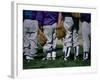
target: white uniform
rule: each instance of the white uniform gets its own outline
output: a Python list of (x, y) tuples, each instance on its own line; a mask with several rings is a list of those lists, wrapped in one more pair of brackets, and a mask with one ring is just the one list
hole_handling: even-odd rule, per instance
[(90, 41), (89, 37), (91, 33), (90, 29), (91, 30), (90, 24), (91, 25), (90, 23), (84, 22), (82, 24), (82, 30), (83, 42), (84, 43), (83, 46), (84, 52), (89, 52), (89, 49), (90, 45), (89, 46)]
[(50, 25), (43, 26), (45, 36), (47, 39), (47, 41), (43, 48), (43, 52), (46, 54), (44, 55), (48, 57), (46, 58), (50, 58), (51, 56), (55, 58), (56, 57), (56, 53), (53, 53), (52, 55), (53, 50), (54, 52), (56, 47), (56, 43), (55, 39), (56, 41), (55, 29), (57, 25), (55, 22), (54, 24)]
[(24, 34), (24, 39), (23, 37), (24, 41), (23, 47), (24, 49), (24, 55), (31, 57), (34, 57), (36, 52), (37, 52), (36, 48), (37, 50), (37, 36), (38, 26), (38, 22), (35, 20), (25, 19), (24, 22), (23, 26)]
[(43, 25), (42, 23), (43, 27), (44, 33), (47, 39), (47, 41), (43, 48), (43, 50), (45, 54), (45, 56), (47, 60), (51, 59), (55, 60), (56, 54), (55, 47), (56, 49), (56, 41), (55, 43), (56, 38), (55, 31), (57, 24), (58, 16), (58, 12), (54, 12), (44, 11), (42, 15), (43, 17), (43, 22), (42, 20)]
[(84, 51), (83, 58), (85, 60), (87, 60), (89, 57), (90, 49), (89, 51), (90, 47), (90, 43), (91, 35), (90, 37), (91, 33), (91, 14), (87, 13), (81, 13), (81, 18), (82, 26), (82, 30), (83, 44), (83, 53)]
[[(78, 33), (77, 33), (77, 30), (73, 28), (73, 27), (75, 23), (74, 23), (73, 18), (71, 16), (68, 16), (69, 17), (65, 16), (65, 19), (64, 19), (64, 26), (67, 32), (66, 32), (66, 35), (64, 40), (64, 43), (66, 47), (64, 51), (65, 51), (65, 58), (64, 58), (65, 60), (70, 56), (71, 48), (73, 46), (75, 48), (75, 57), (79, 55), (79, 41), (78, 41), (79, 39), (78, 39)], [(72, 29), (73, 28), (73, 29)]]
[[(90, 28), (91, 24), (85, 21), (83, 22), (82, 23), (82, 30), (83, 42), (83, 49), (84, 53), (88, 53), (89, 52), (90, 44), (90, 40), (91, 30), (90, 32), (91, 28), (91, 26)], [(87, 59), (88, 58), (88, 54), (84, 54), (83, 57), (83, 59)]]

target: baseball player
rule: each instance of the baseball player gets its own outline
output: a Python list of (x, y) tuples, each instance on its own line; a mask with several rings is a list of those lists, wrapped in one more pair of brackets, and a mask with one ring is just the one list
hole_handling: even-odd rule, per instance
[(23, 46), (24, 50), (23, 48), (24, 52), (25, 57), (26, 55), (26, 60), (33, 60), (35, 55), (37, 51), (37, 37), (38, 25), (38, 21), (36, 20), (37, 14), (37, 12), (35, 11), (27, 10), (23, 10), (23, 37), (24, 35), (23, 39), (24, 43), (23, 41)]
[(64, 22), (64, 27), (66, 31), (66, 35), (64, 39), (63, 38), (64, 46), (64, 60), (67, 60), (70, 56), (71, 48), (73, 45), (75, 52), (74, 60), (75, 59), (78, 57), (79, 53), (79, 47), (78, 34), (79, 25), (78, 24), (78, 19), (75, 19), (72, 15), (72, 14), (68, 12), (66, 13), (63, 12), (62, 15)]
[(56, 40), (55, 42), (56, 37), (55, 33), (55, 29), (57, 25), (58, 13), (56, 12), (43, 11), (42, 14), (43, 18), (42, 21), (43, 25), (42, 23), (43, 27), (43, 29), (45, 36), (47, 39), (46, 43), (43, 48), (43, 51), (45, 55), (45, 59), (44, 57), (43, 60), (47, 59), (48, 60), (52, 60), (50, 59), (55, 60), (56, 56), (56, 50), (55, 52), (56, 44)]
[(89, 52), (90, 46), (90, 41), (91, 27), (91, 14), (89, 13), (82, 13), (80, 14), (82, 25), (82, 30), (83, 44), (83, 53), (84, 51), (83, 56), (83, 60), (87, 60), (89, 56), (89, 54), (90, 50)]

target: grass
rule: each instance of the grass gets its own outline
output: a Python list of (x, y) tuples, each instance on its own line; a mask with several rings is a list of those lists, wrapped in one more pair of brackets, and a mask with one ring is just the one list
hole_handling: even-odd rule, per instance
[(52, 68), (67, 67), (75, 67), (86, 66), (90, 66), (91, 64), (91, 60), (90, 59), (85, 61), (82, 60), (82, 53), (83, 49), (80, 45), (80, 51), (79, 60), (74, 60), (74, 59), (73, 55), (74, 57), (73, 48), (70, 56), (70, 59), (68, 61), (64, 61), (63, 58), (62, 46), (61, 45), (57, 45), (57, 50), (56, 48), (57, 55), (57, 59), (55, 61), (51, 60), (52, 61), (47, 60), (43, 61), (41, 59), (43, 58), (43, 54), (42, 47), (39, 47), (38, 50), (37, 55), (39, 55), (35, 57), (35, 60), (31, 60), (29, 63), (28, 61), (24, 59), (23, 62), (23, 69), (32, 69), (47, 68)]

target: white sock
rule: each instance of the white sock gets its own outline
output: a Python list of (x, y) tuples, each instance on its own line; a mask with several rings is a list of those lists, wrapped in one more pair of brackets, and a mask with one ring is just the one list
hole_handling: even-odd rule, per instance
[(74, 47), (76, 48), (75, 56), (78, 56), (79, 54), (79, 46)]
[(86, 53), (86, 59), (88, 59), (88, 53)]
[(68, 47), (67, 56), (65, 57), (69, 57), (70, 56), (71, 48), (72, 47)]
[(52, 59), (54, 57), (55, 59), (56, 55), (56, 52), (53, 51), (52, 54)]
[(47, 53), (47, 58), (48, 60), (51, 56), (51, 53)]
[(66, 59), (67, 52), (67, 48), (65, 46), (64, 51), (64, 56)]

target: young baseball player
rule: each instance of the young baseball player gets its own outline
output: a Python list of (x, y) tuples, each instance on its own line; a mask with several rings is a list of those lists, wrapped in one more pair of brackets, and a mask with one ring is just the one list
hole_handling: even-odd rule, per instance
[(47, 59), (48, 60), (52, 60), (50, 59), (55, 60), (56, 56), (56, 50), (55, 52), (56, 44), (55, 38), (56, 40), (55, 29), (57, 25), (58, 15), (58, 13), (57, 12), (53, 12), (45, 11), (43, 12), (42, 13), (43, 19), (42, 24), (43, 22), (43, 29), (45, 36), (47, 39), (47, 41), (43, 48), (43, 51), (45, 55), (45, 59), (44, 57), (43, 60)]
[(36, 20), (37, 12), (35, 11), (27, 10), (23, 10), (23, 37), (24, 35), (23, 40), (23, 46), (24, 50), (23, 48), (24, 52), (25, 57), (26, 55), (26, 60), (33, 60), (36, 52), (37, 52), (37, 37), (38, 25), (38, 21)]
[(74, 59), (76, 59), (78, 57), (79, 53), (79, 48), (78, 35), (78, 27), (79, 27), (78, 23), (75, 23), (79, 21), (77, 20), (75, 20), (71, 13), (68, 12), (66, 13), (63, 12), (62, 15), (64, 22), (64, 27), (66, 31), (66, 35), (64, 39), (63, 38), (64, 46), (64, 60), (67, 60), (70, 56), (70, 54), (72, 46), (74, 47), (75, 53)]
[(90, 41), (91, 27), (91, 14), (87, 13), (81, 13), (80, 17), (81, 17), (82, 26), (82, 30), (83, 44), (83, 53), (84, 51), (83, 56), (83, 60), (87, 60), (89, 56), (89, 54), (90, 50), (89, 52), (90, 46)]

